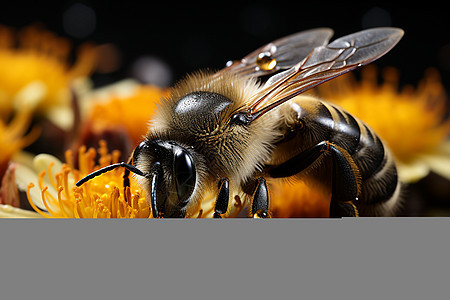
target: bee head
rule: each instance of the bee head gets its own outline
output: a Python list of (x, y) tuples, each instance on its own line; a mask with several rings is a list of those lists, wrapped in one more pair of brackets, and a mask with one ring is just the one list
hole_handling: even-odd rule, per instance
[(172, 141), (154, 140), (146, 140), (135, 148), (132, 156), (131, 165), (124, 162), (110, 165), (94, 172), (88, 175), (75, 184), (79, 186), (99, 175), (119, 167), (123, 167), (126, 169), (124, 177), (124, 185), (129, 180), (128, 176), (130, 172), (134, 173), (142, 188), (146, 190), (147, 201), (152, 209), (153, 217), (184, 217), (188, 206), (191, 200), (198, 181), (197, 169), (193, 151)]
[(197, 182), (197, 170), (193, 150), (183, 146), (175, 142), (162, 140), (146, 140), (136, 147), (133, 156), (133, 164), (144, 173), (144, 176), (138, 176), (137, 178), (141, 185), (146, 191), (148, 201), (151, 206), (154, 217), (184, 217), (186, 209), (193, 195)]

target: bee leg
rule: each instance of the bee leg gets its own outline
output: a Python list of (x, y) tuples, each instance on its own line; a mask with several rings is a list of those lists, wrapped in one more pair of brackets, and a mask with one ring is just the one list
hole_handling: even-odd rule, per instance
[(332, 198), (330, 204), (330, 218), (352, 217), (357, 217), (358, 215), (358, 211), (356, 207), (353, 203), (352, 201), (344, 202), (340, 202)]
[(251, 214), (254, 218), (268, 218), (269, 216), (268, 210), (269, 206), (269, 198), (268, 191), (266, 183), (266, 180), (261, 177), (257, 179), (257, 182), (254, 194), (253, 193), (253, 198)]
[(222, 178), (219, 182), (219, 191), (215, 205), (215, 207), (213, 217), (216, 218), (221, 218), (221, 214), (225, 214), (228, 208), (229, 196), (229, 179), (227, 178)]
[(343, 149), (330, 143), (329, 148), (333, 158), (332, 190), (332, 195), (330, 205), (330, 218), (351, 217), (355, 217), (359, 215), (356, 207), (353, 202), (353, 201), (358, 199), (359, 189), (360, 189), (359, 176), (359, 171), (350, 155)]
[(358, 216), (357, 210), (353, 203), (357, 199), (359, 191), (359, 172), (353, 160), (346, 150), (338, 146), (327, 141), (324, 141), (320, 143), (279, 165), (272, 168), (269, 173), (271, 177), (278, 178), (292, 176), (304, 170), (312, 164), (321, 156), (325, 153), (330, 153), (333, 159), (332, 182), (332, 197), (330, 207), (330, 217)]

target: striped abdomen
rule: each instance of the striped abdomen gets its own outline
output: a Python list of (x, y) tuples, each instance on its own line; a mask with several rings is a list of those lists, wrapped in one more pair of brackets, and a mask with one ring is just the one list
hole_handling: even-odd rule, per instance
[[(397, 172), (393, 156), (373, 130), (363, 122), (357, 119), (343, 109), (326, 102), (306, 97), (302, 98), (289, 104), (290, 113), (286, 112), (292, 117), (286, 119), (289, 124), (293, 119), (302, 120), (303, 127), (294, 139), (296, 143), (295, 147), (299, 148), (301, 152), (323, 141), (328, 141), (346, 150), (353, 160), (359, 170), (361, 181), (361, 191), (359, 199), (356, 203), (361, 216), (374, 215), (388, 215), (392, 214), (399, 199), (401, 186), (397, 176)], [(293, 114), (297, 117), (292, 119)]]

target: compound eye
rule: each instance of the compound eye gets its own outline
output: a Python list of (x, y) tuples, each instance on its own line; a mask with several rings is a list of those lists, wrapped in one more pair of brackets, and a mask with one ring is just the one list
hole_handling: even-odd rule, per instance
[(175, 153), (174, 166), (174, 174), (176, 185), (178, 197), (180, 203), (185, 203), (192, 194), (195, 186), (196, 178), (196, 172), (194, 163), (190, 154), (186, 150), (182, 149)]

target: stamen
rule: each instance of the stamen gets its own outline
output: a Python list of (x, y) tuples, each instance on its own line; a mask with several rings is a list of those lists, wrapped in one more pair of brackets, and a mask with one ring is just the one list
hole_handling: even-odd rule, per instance
[[(139, 198), (135, 195), (132, 199), (132, 207), (133, 209), (137, 209), (139, 207), (138, 202)], [(130, 193), (130, 198), (127, 199), (130, 199), (131, 198), (131, 194)]]
[(46, 173), (44, 170), (40, 172), (38, 176), (38, 183), (41, 190), (43, 189), (45, 185), (44, 185), (43, 181), (43, 177), (44, 177)]
[(66, 150), (65, 153), (65, 158), (66, 164), (71, 168), (69, 169), (74, 170), (73, 157), (73, 152), (70, 150)]
[(87, 167), (86, 173), (89, 173), (89, 170), (93, 170), (95, 167), (95, 159), (97, 154), (94, 148), (89, 148), (85, 155), (86, 155)]
[[(90, 218), (94, 217), (105, 218), (127, 218), (131, 217), (148, 218), (150, 215), (150, 209), (145, 198), (139, 189), (135, 189), (133, 180), (131, 181), (132, 187), (126, 189), (125, 194), (128, 195), (128, 202), (126, 202), (124, 196), (121, 192), (123, 183), (123, 170), (117, 167), (124, 167), (136, 172), (140, 175), (144, 175), (141, 171), (130, 165), (123, 163), (118, 163), (114, 166), (109, 165), (114, 160), (119, 160), (120, 156), (120, 152), (116, 151), (111, 154), (107, 153), (106, 144), (103, 144), (99, 153), (104, 163), (108, 165), (105, 173), (110, 169), (119, 169), (99, 177), (80, 187), (74, 186), (72, 180), (80, 177), (79, 174), (91, 174), (94, 170), (98, 170), (100, 166), (95, 164), (95, 159), (97, 152), (92, 148), (86, 151), (86, 147), (82, 147), (78, 150), (79, 156), (77, 158), (80, 166), (80, 170), (73, 169), (70, 167), (73, 163), (70, 152), (65, 152), (69, 162), (63, 165), (59, 173), (54, 174), (53, 163), (38, 175), (39, 184), (43, 206), (47, 209), (48, 213), (47, 217), (82, 218)], [(46, 185), (47, 181), (46, 174), (50, 177), (49, 182), (50, 189)], [(39, 212), (39, 208), (36, 207), (35, 211)], [(44, 214), (44, 209), (40, 212)], [(103, 172), (97, 172), (98, 175)], [(53, 191), (53, 186), (56, 191)]]
[(29, 183), (27, 187), (27, 192), (26, 192), (28, 200), (29, 203), (34, 210), (44, 217), (48, 218), (52, 218), (53, 217), (45, 213), (41, 210), (31, 201), (30, 190), (32, 188), (36, 186), (32, 183)]
[(103, 212), (104, 215), (105, 213), (105, 218), (111, 218), (111, 213), (108, 208), (104, 207)]
[(69, 216), (66, 212), (64, 208), (63, 202), (61, 196), (61, 195), (63, 188), (64, 187), (60, 186), (58, 188), (58, 201), (60, 209), (63, 215), (63, 217), (68, 218), (69, 218)]
[(114, 193), (114, 191), (111, 196), (112, 197), (112, 201), (118, 202), (118, 217), (125, 217), (126, 215), (126, 209), (125, 207), (126, 205), (124, 201), (118, 201), (118, 193)]
[(110, 200), (111, 214), (112, 212), (111, 216), (114, 218), (118, 218), (118, 214), (119, 206), (118, 202), (113, 197), (109, 197), (111, 198)]
[(82, 174), (87, 174), (87, 159), (85, 154), (86, 150), (86, 146), (82, 145), (84, 146), (79, 147), (78, 152), (78, 163), (79, 169)]
[(65, 193), (66, 199), (70, 199), (69, 191), (68, 176), (70, 172), (70, 170), (67, 165), (63, 165), (63, 184), (65, 185), (63, 185)]
[(56, 184), (55, 189), (57, 189), (58, 190), (62, 185), (63, 178), (62, 180), (63, 174), (60, 172), (55, 175), (56, 180)]
[(94, 205), (93, 218), (98, 218), (98, 215), (97, 202), (95, 206)]
[(50, 162), (47, 169), (48, 173), (48, 176), (50, 180), (51, 185), (56, 189), (57, 185), (53, 178), (51, 170), (54, 165), (54, 161)]
[(112, 153), (112, 164), (118, 163), (121, 155), (121, 152), (118, 150), (114, 150)]
[(47, 202), (46, 195), (48, 188), (47, 186), (43, 188), (41, 192), (41, 196), (43, 201), (43, 203), (46, 209), (51, 216), (53, 216), (55, 215), (54, 211), (50, 208)]
[(98, 152), (100, 156), (99, 160), (99, 164), (101, 168), (108, 166), (110, 163), (112, 158), (110, 154), (108, 154), (108, 150), (106, 144), (107, 143), (103, 140), (99, 142), (100, 147), (98, 150)]
[(81, 200), (77, 199), (75, 200), (74, 215), (76, 219), (81, 218), (79, 212), (78, 212)]

